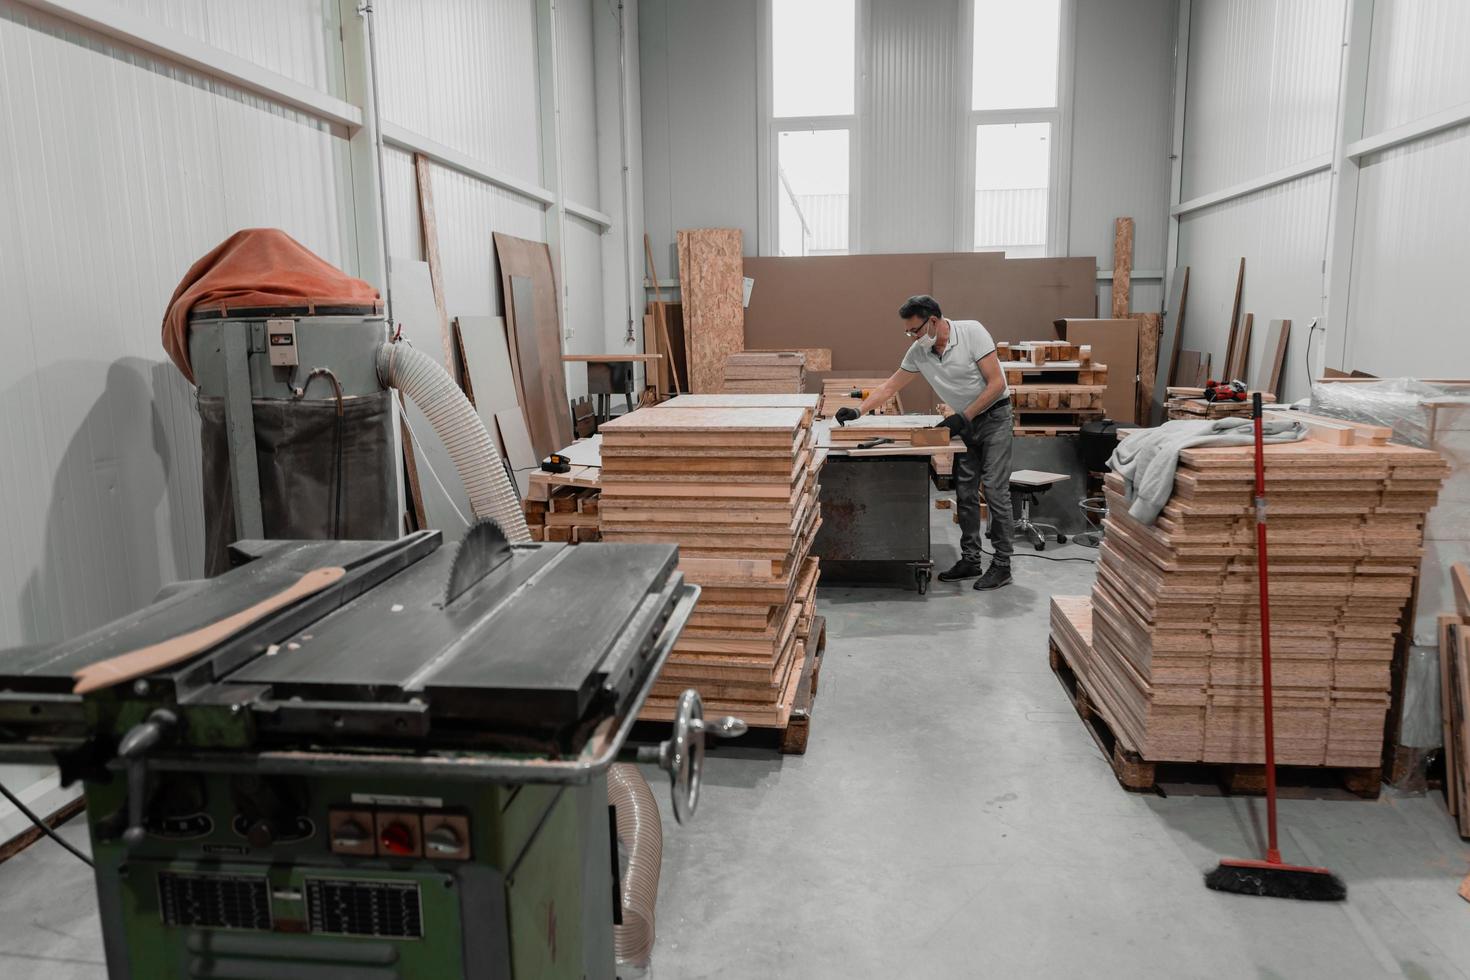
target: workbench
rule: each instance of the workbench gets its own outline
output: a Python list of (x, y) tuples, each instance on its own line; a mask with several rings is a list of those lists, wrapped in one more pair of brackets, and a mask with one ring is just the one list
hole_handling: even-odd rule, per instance
[[(829, 423), (818, 423), (818, 445), (832, 445), (822, 473), (820, 491), (823, 523), (813, 544), (813, 553), (822, 560), (823, 582), (849, 582), (867, 584), (901, 584), (926, 594), (933, 572), (930, 527), (932, 509), (930, 467), (933, 458), (967, 451), (958, 438), (943, 446), (913, 446), (897, 441), (867, 449), (833, 445)], [(870, 423), (886, 428), (902, 419), (916, 421), (912, 417), (900, 416)]]

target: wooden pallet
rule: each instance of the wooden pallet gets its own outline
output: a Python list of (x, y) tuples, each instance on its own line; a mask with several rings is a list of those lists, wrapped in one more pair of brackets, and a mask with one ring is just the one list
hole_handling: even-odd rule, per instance
[(782, 754), (805, 754), (809, 737), (813, 707), (818, 688), (820, 672), (826, 644), (825, 616), (813, 616), (807, 641), (807, 655), (792, 711), (786, 727), (781, 732), (779, 748)]
[[(1265, 790), (1264, 766), (1251, 764), (1153, 762), (1145, 759), (1122, 742), (1096, 707), (1094, 701), (1054, 638), (1049, 638), (1050, 665), (1083, 723), (1102, 751), (1120, 785), (1130, 792), (1161, 792), (1159, 782), (1215, 782), (1227, 793), (1242, 795), (1262, 795)], [(1348, 792), (1365, 799), (1376, 799), (1381, 792), (1382, 767), (1332, 767), (1278, 766), (1278, 785), (1325, 786), (1335, 782)]]

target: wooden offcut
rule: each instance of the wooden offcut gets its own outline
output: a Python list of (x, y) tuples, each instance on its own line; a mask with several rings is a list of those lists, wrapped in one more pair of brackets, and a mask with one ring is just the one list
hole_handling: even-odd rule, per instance
[(1181, 358), (1187, 307), (1190, 267), (1186, 266), (1175, 277), (1165, 315), (1164, 337), (1168, 345), (1168, 370), (1156, 385), (1155, 404), (1162, 404), (1164, 386), (1181, 384), (1179, 364)]
[(1129, 317), (1131, 276), (1133, 260), (1134, 220), (1130, 217), (1115, 218), (1113, 261), (1113, 271), (1111, 297), (1111, 316), (1116, 319)]
[(712, 393), (721, 391), (725, 360), (731, 354), (743, 350), (745, 346), (743, 295), (742, 238), (740, 229), (715, 228), (683, 230), (677, 232), (681, 297), (684, 312), (685, 343), (689, 374), (689, 390), (693, 393)]
[(1241, 307), (1245, 269), (1245, 258), (1241, 257), (1239, 265), (1232, 308), (1227, 332), (1228, 336), (1226, 352), (1221, 366), (1227, 372), (1235, 362), (1239, 340)]
[(442, 349), (442, 362), (453, 378), (463, 378), (457, 369), (452, 348), (453, 343), (444, 295), (442, 270), (438, 244), (437, 225), (432, 188), (432, 166), (427, 157), (416, 153), (414, 160), (422, 245), (429, 269)]
[(1226, 365), (1221, 380), (1229, 381), (1236, 380), (1245, 380), (1254, 318), (1253, 313), (1247, 313), (1242, 323), (1235, 343), (1233, 356)]
[(1139, 321), (1137, 404), (1135, 418), (1138, 423), (1146, 426), (1152, 424), (1152, 410), (1162, 329), (1162, 313), (1132, 313), (1132, 317)]

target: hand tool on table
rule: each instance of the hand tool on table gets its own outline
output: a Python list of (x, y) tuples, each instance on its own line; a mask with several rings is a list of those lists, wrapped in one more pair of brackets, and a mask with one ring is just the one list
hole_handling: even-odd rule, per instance
[(557, 453), (553, 453), (540, 463), (540, 470), (550, 473), (562, 473), (569, 472), (571, 463), (570, 457)]
[(857, 444), (855, 448), (860, 449), (870, 449), (882, 445), (895, 443), (895, 439), (888, 437), (879, 437), (868, 441)]
[[(497, 525), (484, 521), (449, 548), (436, 530), (394, 540), (255, 540), (231, 546), (232, 568), (210, 579), (178, 584), (153, 604), (74, 640), (0, 654), (0, 760), (60, 764), (65, 781), (83, 780), (109, 977), (372, 975), (487, 978), (614, 978), (614, 879), (620, 846), (609, 832), (607, 772), (616, 760), (652, 761), (670, 770), (676, 817), (694, 812), (705, 737), (743, 732), (740, 720), (705, 718), (697, 693), (681, 697), (670, 743), (637, 747), (627, 743), (634, 723), (699, 595), (677, 569), (677, 548), (667, 544), (510, 544)], [(553, 957), (547, 934), (549, 914), (562, 921)]]
[(1264, 478), (1264, 460), (1261, 393), (1252, 394), (1252, 414), (1254, 430), (1255, 504), (1258, 585), (1259, 591), (1268, 845), (1265, 860), (1224, 859), (1206, 877), (1206, 886), (1214, 890), (1250, 895), (1324, 901), (1344, 900), (1347, 893), (1346, 885), (1327, 868), (1289, 865), (1282, 860), (1278, 842), (1277, 809), (1268, 577), (1267, 512)]

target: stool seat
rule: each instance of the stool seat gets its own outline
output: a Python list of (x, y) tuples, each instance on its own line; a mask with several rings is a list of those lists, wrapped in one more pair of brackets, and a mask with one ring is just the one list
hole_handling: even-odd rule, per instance
[(1037, 550), (1044, 550), (1047, 537), (1052, 537), (1059, 544), (1066, 543), (1068, 537), (1052, 524), (1031, 520), (1031, 507), (1036, 497), (1046, 493), (1052, 485), (1070, 480), (1069, 475), (1035, 470), (1018, 470), (1011, 473), (1010, 484), (1013, 494), (1019, 497), (1020, 511), (1015, 523), (1015, 536), (1028, 538)]
[(1034, 470), (1016, 470), (1011, 475), (1010, 482), (1012, 486), (1027, 489), (1040, 489), (1057, 483), (1069, 481), (1070, 475)]

